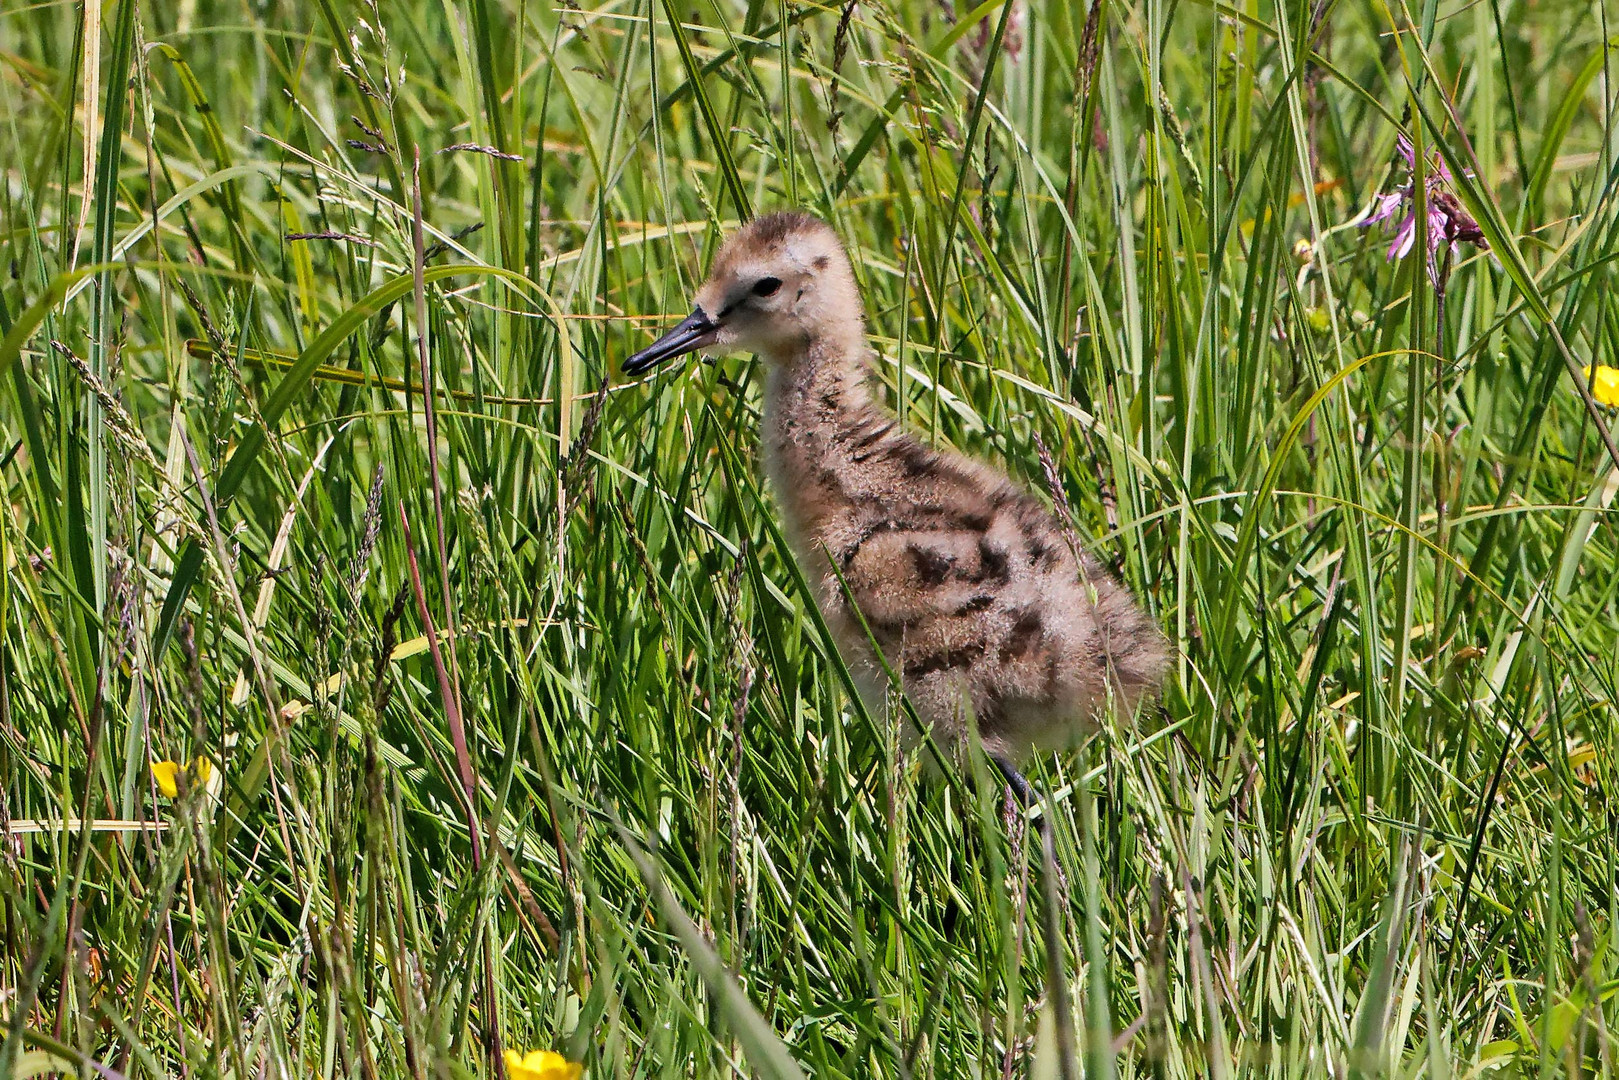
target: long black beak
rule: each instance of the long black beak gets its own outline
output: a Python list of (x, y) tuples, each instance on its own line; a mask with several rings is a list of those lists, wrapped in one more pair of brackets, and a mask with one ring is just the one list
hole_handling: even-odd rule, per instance
[(699, 306), (694, 308), (689, 316), (648, 347), (627, 358), (621, 366), (626, 375), (636, 375), (665, 360), (695, 351), (711, 343), (718, 328), (714, 321)]

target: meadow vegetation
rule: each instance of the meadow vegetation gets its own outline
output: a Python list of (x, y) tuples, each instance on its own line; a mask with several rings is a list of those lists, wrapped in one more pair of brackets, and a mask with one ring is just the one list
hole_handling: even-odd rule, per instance
[[(609, 0), (587, 10), (569, 0), (15, 0), (0, 9), (0, 1007), (0, 1075), (273, 1078), (497, 1076), (501, 1048), (557, 1050), (592, 1077), (1051, 1077), (1105, 1077), (1615, 1075), (1617, 622), (1614, 413), (1584, 389), (1586, 366), (1619, 365), (1619, 157), (1610, 14), (1604, 0), (984, 0)], [(760, 374), (750, 360), (694, 363), (627, 382), (616, 365), (681, 313), (721, 235), (751, 214), (796, 205), (827, 217), (855, 254), (885, 394), (915, 432), (995, 461), (1069, 511), (1077, 532), (1152, 610), (1177, 655), (1161, 704), (1104, 722), (1084, 747), (1030, 763), (1053, 814), (1061, 875), (1047, 898), (1035, 842), (983, 765), (939, 771), (858, 703), (782, 541), (756, 467)], [(1410, 210), (1412, 255), (1387, 258)]]

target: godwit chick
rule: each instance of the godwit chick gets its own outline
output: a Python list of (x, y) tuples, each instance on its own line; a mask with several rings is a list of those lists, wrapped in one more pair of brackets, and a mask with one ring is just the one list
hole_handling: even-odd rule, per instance
[(1163, 638), (1125, 590), (1087, 556), (1071, 549), (1061, 525), (1042, 504), (999, 472), (957, 453), (929, 449), (872, 398), (863, 306), (846, 253), (831, 227), (806, 213), (784, 212), (759, 217), (724, 242), (689, 317), (622, 365), (633, 376), (666, 359), (700, 350), (755, 352), (766, 362), (762, 440), (767, 470), (785, 520), (785, 533), (868, 703), (879, 709), (889, 682), (872, 642), (900, 680), (922, 723), (947, 746), (959, 747), (969, 723), (975, 723), (983, 745), (1024, 804), (1032, 795), (1016, 764), (1030, 750), (1068, 745), (1108, 703), (1127, 711), (1158, 685), (1165, 663)]

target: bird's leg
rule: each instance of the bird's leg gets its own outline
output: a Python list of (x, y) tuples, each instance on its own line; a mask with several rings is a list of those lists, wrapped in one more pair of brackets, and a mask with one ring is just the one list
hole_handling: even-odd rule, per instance
[[(1027, 833), (1028, 811), (1035, 803), (1035, 795), (1029, 782), (1007, 757), (995, 752), (988, 752), (988, 756), (1002, 774), (1006, 783), (1002, 809), (1003, 826), (1006, 830), (1013, 862), (1024, 865), (1024, 843)], [(1043, 812), (1037, 819), (1037, 828), (1041, 829), (1042, 843), (1047, 820)]]
[(1025, 808), (1033, 804), (1032, 786), (1005, 754), (991, 753), (990, 758), (1000, 771)]
[[(1037, 796), (1027, 779), (1005, 755), (998, 753), (990, 753), (990, 758), (1001, 773), (1018, 802), (1026, 810), (1032, 808), (1037, 804)], [(1040, 830), (1043, 845), (1050, 844), (1050, 823), (1043, 811), (1035, 825)]]
[[(1005, 754), (991, 752), (989, 756), (1003, 776), (1010, 790), (1021, 807), (1026, 811), (1035, 807), (1039, 803), (1039, 798), (1028, 780)], [(1041, 812), (1035, 820), (1035, 825), (1040, 837), (1044, 864), (1049, 877), (1055, 880), (1057, 869), (1055, 857), (1054, 840), (1047, 808), (1041, 807)]]
[[(1077, 1064), (1074, 1058), (1076, 1039), (1064, 968), (1060, 905), (1061, 901), (1053, 835), (1049, 815), (1043, 810), (1036, 822), (1041, 841), (1044, 875), (1044, 908), (1042, 926), (1047, 962), (1047, 984), (1058, 1032), (1059, 1074), (1063, 1080), (1073, 1080), (1077, 1075)], [(1027, 779), (1005, 755), (991, 752), (990, 757), (1004, 777), (1010, 790), (1025, 809), (1033, 807), (1038, 799)]]

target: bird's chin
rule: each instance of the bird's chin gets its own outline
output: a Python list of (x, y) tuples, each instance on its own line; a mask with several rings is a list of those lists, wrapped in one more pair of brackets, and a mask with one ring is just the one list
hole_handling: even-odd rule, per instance
[(750, 351), (750, 347), (736, 338), (721, 331), (714, 339), (705, 346), (703, 351), (709, 356), (718, 357), (727, 357)]
[(748, 347), (748, 351), (756, 354), (774, 366), (791, 368), (804, 361), (810, 353), (811, 337), (806, 334), (795, 334), (772, 340), (755, 342)]
[(795, 347), (781, 342), (749, 337), (726, 340), (717, 340), (704, 350), (706, 354), (715, 357), (757, 357), (773, 365), (790, 364), (796, 355)]

